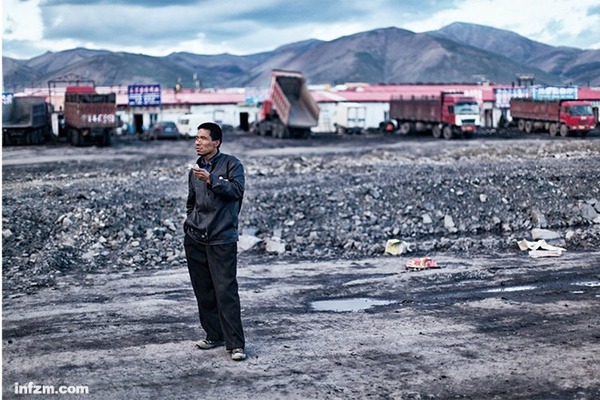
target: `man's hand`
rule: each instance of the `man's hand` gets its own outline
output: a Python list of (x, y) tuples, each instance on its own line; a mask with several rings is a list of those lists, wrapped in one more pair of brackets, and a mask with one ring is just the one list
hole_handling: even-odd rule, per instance
[(200, 169), (193, 168), (192, 170), (195, 177), (209, 184), (210, 182), (210, 173), (204, 169)]

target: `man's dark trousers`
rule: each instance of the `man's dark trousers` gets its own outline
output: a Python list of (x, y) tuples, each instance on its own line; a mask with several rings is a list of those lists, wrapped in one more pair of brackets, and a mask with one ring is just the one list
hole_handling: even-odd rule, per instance
[(245, 342), (241, 319), (240, 303), (237, 280), (237, 242), (219, 245), (209, 245), (195, 241), (187, 234), (184, 241), (189, 272), (194, 292), (197, 300), (201, 325), (207, 334), (206, 339), (217, 341), (225, 340), (226, 349), (245, 348)]

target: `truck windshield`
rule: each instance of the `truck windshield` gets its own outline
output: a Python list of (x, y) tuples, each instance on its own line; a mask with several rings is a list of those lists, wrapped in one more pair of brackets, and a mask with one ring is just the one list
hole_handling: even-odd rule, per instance
[(477, 104), (478, 103), (460, 103), (460, 102), (455, 105), (455, 114), (475, 114), (479, 113), (479, 108)]
[(593, 115), (592, 109), (591, 106), (586, 106), (583, 105), (579, 106), (574, 106), (570, 107), (569, 114), (573, 116), (589, 116)]

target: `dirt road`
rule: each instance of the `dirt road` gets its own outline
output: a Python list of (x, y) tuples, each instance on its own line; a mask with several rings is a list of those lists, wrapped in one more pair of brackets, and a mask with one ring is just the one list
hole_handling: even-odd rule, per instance
[[(195, 350), (193, 341), (201, 338), (197, 325), (195, 304), (185, 268), (154, 272), (86, 276), (83, 282), (64, 281), (57, 290), (47, 289), (31, 296), (19, 296), (4, 300), (3, 352), (4, 356), (4, 398), (22, 398), (14, 394), (14, 384), (86, 385), (90, 395), (64, 397), (88, 399), (231, 399), (365, 399), (595, 399), (600, 397), (600, 321), (598, 317), (600, 252), (584, 254), (567, 254), (560, 259), (536, 260), (521, 256), (499, 256), (466, 260), (436, 254), (441, 269), (407, 273), (402, 266), (406, 259), (393, 257), (341, 262), (243, 264), (240, 268), (241, 297), (250, 358), (244, 363), (232, 363), (224, 349), (205, 351)], [(378, 300), (385, 304), (361, 310), (369, 304), (360, 299)], [(344, 300), (341, 304), (320, 304), (325, 300)]]
[[(223, 348), (206, 351), (196, 350), (193, 342), (202, 338), (187, 270), (181, 260), (140, 261), (121, 267), (109, 264), (119, 255), (107, 254), (95, 269), (70, 267), (53, 277), (52, 284), (23, 292), (20, 279), (34, 263), (11, 253), (7, 246), (24, 246), (7, 238), (3, 243), (3, 272), (11, 271), (3, 287), (3, 399), (26, 398), (27, 384), (51, 386), (86, 386), (88, 394), (38, 395), (34, 398), (121, 399), (473, 399), (591, 400), (600, 398), (600, 251), (594, 249), (568, 250), (562, 257), (534, 259), (517, 250), (462, 255), (458, 252), (428, 252), (442, 268), (423, 271), (406, 271), (405, 263), (412, 255), (315, 259), (298, 259), (289, 254), (279, 257), (254, 251), (240, 254), (239, 281), (249, 359), (242, 363), (232, 362)], [(29, 205), (27, 191), (44, 184), (35, 180), (36, 168), (11, 160), (24, 159), (14, 152), (28, 152), (28, 160), (44, 157), (44, 174), (57, 181), (64, 172), (62, 154), (73, 155), (79, 173), (60, 188), (77, 196), (88, 177), (95, 182), (106, 178), (91, 165), (115, 165), (115, 171), (137, 163), (160, 149), (165, 157), (182, 157), (183, 143), (153, 146), (118, 145), (108, 149), (17, 148), (3, 152), (3, 221), (13, 224), (6, 205), (12, 208), (17, 194)], [(282, 158), (291, 151), (284, 146), (265, 149), (250, 141), (237, 148), (247, 160), (270, 153)], [(335, 143), (325, 150), (312, 140), (302, 144), (303, 152), (342, 153), (354, 151), (357, 142)], [(468, 154), (477, 143), (450, 142), (455, 153)], [(411, 153), (433, 145), (431, 141), (411, 142)], [(389, 144), (385, 149), (402, 149), (403, 142)], [(599, 157), (593, 152), (588, 156), (594, 166)], [(375, 146), (387, 144), (380, 138), (374, 138)]]

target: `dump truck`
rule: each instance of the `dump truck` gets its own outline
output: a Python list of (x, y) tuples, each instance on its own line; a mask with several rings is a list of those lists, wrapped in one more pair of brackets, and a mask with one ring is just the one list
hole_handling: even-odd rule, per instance
[(519, 130), (529, 133), (536, 131), (543, 131), (548, 132), (552, 136), (559, 134), (564, 137), (578, 133), (585, 136), (589, 131), (595, 128), (596, 123), (592, 108), (591, 102), (587, 101), (567, 99), (547, 100), (537, 100), (529, 98), (512, 98), (510, 104), (510, 113), (512, 120), (512, 124), (517, 126)]
[(319, 108), (309, 91), (302, 73), (296, 71), (272, 70), (271, 83), (267, 98), (263, 100), (259, 115), (254, 130), (260, 135), (265, 136), (270, 135), (276, 138), (298, 138), (310, 136), (311, 128), (317, 126), (319, 115)]
[(50, 109), (45, 97), (33, 96), (3, 96), (7, 99), (3, 101), (2, 112), (2, 121), (3, 145), (8, 145), (21, 144), (30, 145), (41, 144), (47, 139), (50, 132)]
[(96, 144), (102, 146), (106, 146), (110, 145), (110, 138), (117, 125), (116, 108), (116, 97), (115, 93), (102, 94), (97, 93), (93, 87), (71, 86), (66, 88), (65, 93), (63, 118), (59, 128), (59, 137), (66, 137), (69, 142), (75, 146), (81, 146), (91, 144)]
[(419, 131), (430, 131), (435, 138), (443, 137), (449, 139), (459, 136), (470, 138), (477, 130), (480, 125), (480, 108), (476, 99), (463, 93), (453, 92), (442, 92), (439, 96), (414, 98), (393, 97), (390, 101), (389, 118), (397, 121), (398, 131), (402, 136)]

